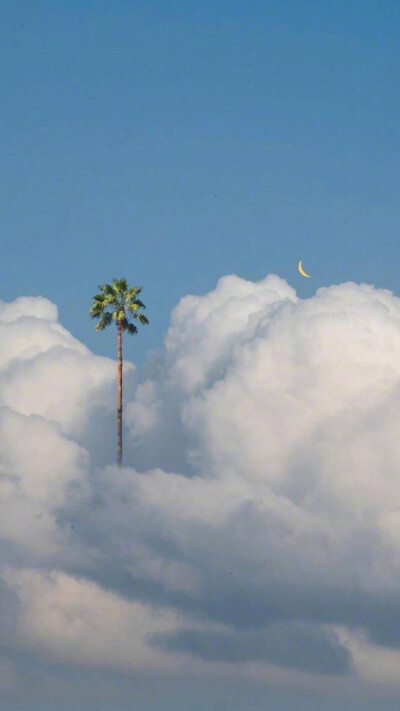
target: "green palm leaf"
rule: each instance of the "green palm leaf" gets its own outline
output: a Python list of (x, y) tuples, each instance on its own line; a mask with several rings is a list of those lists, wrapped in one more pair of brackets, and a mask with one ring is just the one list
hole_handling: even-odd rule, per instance
[[(95, 330), (103, 330), (114, 321), (118, 327), (119, 326), (133, 335), (137, 332), (137, 328), (132, 322), (136, 320), (143, 325), (147, 325), (150, 321), (140, 312), (146, 309), (145, 304), (138, 298), (138, 294), (142, 291), (142, 287), (133, 286), (129, 286), (126, 278), (112, 279), (112, 284), (107, 283), (98, 286), (99, 292), (93, 298), (92, 305), (90, 309), (90, 316), (94, 319), (100, 319)], [(133, 329), (128, 327), (133, 325)]]

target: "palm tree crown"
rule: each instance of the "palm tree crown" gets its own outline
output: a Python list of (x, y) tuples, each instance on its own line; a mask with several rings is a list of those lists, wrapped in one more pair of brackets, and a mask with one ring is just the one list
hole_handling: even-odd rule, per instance
[(120, 327), (122, 331), (126, 331), (131, 334), (136, 334), (138, 330), (133, 321), (136, 320), (144, 325), (149, 323), (147, 318), (139, 311), (146, 308), (142, 301), (136, 297), (142, 291), (142, 287), (129, 287), (126, 278), (114, 279), (112, 284), (99, 285), (100, 292), (93, 297), (93, 302), (90, 312), (91, 318), (100, 320), (95, 327), (98, 331), (103, 330), (114, 321)]

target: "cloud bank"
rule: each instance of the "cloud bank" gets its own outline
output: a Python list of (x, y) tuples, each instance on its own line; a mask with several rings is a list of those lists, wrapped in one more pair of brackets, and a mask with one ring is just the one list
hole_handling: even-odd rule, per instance
[(164, 350), (150, 361), (142, 373), (126, 362), (125, 419), (125, 468), (114, 467), (116, 363), (93, 354), (58, 323), (57, 308), (45, 298), (24, 297), (0, 306), (0, 530), (2, 554), (0, 568), (0, 687), (17, 694), (21, 670), (18, 659), (31, 659), (34, 663), (135, 673), (139, 670), (214, 674), (248, 673), (262, 679), (348, 679), (397, 685), (400, 655), (400, 299), (388, 291), (351, 283), (319, 289), (313, 297), (302, 301), (283, 279), (271, 274), (257, 284), (227, 275), (210, 294), (184, 297), (172, 312)]

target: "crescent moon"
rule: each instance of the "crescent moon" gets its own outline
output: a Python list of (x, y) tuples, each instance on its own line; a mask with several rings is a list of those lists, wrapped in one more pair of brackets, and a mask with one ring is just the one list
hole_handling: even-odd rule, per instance
[(298, 269), (301, 275), (308, 278), (311, 276), (305, 272), (302, 265), (302, 260), (300, 260), (298, 265)]

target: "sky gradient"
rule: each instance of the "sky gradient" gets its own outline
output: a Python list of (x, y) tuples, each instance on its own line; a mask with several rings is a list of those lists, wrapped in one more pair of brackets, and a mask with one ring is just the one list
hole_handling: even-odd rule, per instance
[[(222, 274), (237, 273), (254, 281), (271, 272), (288, 279), (307, 297), (320, 285), (352, 280), (400, 290), (397, 264), (399, 255), (398, 163), (399, 69), (398, 57), (399, 9), (395, 2), (334, 2), (328, 7), (317, 2), (169, 2), (34, 2), (16, 2), (1, 2), (2, 181), (2, 297), (9, 300), (21, 294), (44, 295), (58, 303), (64, 324), (99, 353), (115, 353), (112, 336), (96, 337), (84, 316), (97, 284), (125, 274), (134, 283), (142, 284), (153, 326), (132, 344), (132, 358), (142, 361), (147, 350), (160, 347), (171, 309), (184, 294), (208, 292)], [(299, 278), (295, 268), (300, 257), (314, 280), (307, 283)]]
[[(150, 0), (29, 2), (0, 0), (1, 181), (0, 406), (0, 711), (90, 711), (229, 711), (393, 711), (399, 707), (400, 631), (400, 445), (400, 348), (399, 79), (400, 6), (392, 0), (317, 2)], [(88, 313), (97, 285), (122, 276), (142, 287), (150, 324), (132, 339), (125, 338), (124, 469), (115, 468), (116, 329), (97, 335)], [(302, 278), (296, 269), (300, 258), (311, 279)]]

